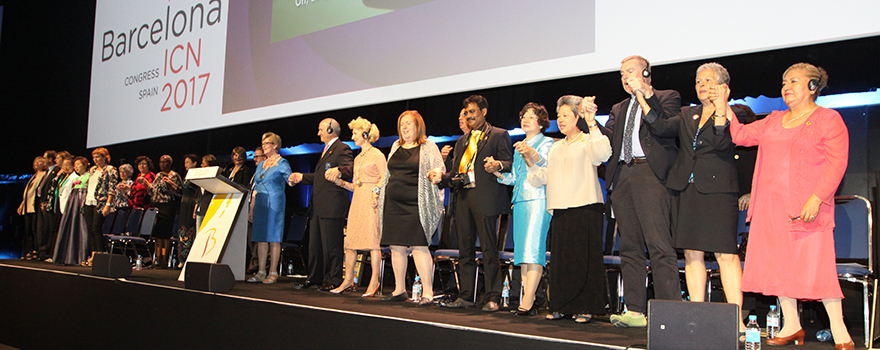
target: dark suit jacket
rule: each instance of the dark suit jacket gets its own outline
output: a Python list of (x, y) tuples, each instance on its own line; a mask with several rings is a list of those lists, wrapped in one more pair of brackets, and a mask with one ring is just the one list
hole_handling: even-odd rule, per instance
[(696, 151), (693, 146), (696, 133), (699, 126), (699, 118), (704, 110), (702, 106), (688, 107), (681, 107), (681, 113), (673, 118), (648, 120), (653, 133), (663, 136), (670, 137), (678, 136), (681, 143), (676, 160), (669, 172), (666, 184), (668, 188), (679, 191), (685, 190), (692, 172), (694, 176), (694, 184), (700, 193), (738, 193), (737, 173), (734, 156), (734, 145), (732, 141), (728, 124), (724, 127), (714, 127), (714, 120), (710, 118), (704, 125), (696, 141)]
[[(247, 164), (243, 164), (235, 176), (230, 178), (230, 180), (243, 186), (246, 188), (248, 188), (253, 175), (253, 171), (251, 169)], [(228, 178), (234, 168), (235, 164), (231, 163), (223, 170), (222, 174)]]
[[(492, 216), (510, 213), (510, 199), (506, 185), (498, 183), (497, 178), (484, 170), (484, 158), (492, 156), (502, 164), (502, 172), (510, 172), (512, 165), (512, 145), (510, 137), (506, 130), (492, 126), (486, 123), (488, 132), (478, 144), (474, 165), (474, 173), (476, 187), (474, 188), (481, 212), (487, 216)], [(467, 147), (470, 136), (470, 133), (459, 138), (454, 147), (452, 166), (447, 168), (447, 173), (443, 175), (439, 187), (444, 188), (450, 186), (450, 179), (456, 175), (463, 155)]]
[[(655, 174), (661, 182), (665, 182), (670, 168), (676, 156), (677, 145), (675, 137), (662, 137), (652, 133), (645, 118), (666, 119), (679, 115), (681, 103), (680, 93), (673, 90), (654, 90), (654, 94), (646, 100), (651, 109), (650, 115), (642, 117), (639, 133), (639, 139), (649, 164)], [(618, 164), (622, 150), (626, 116), (631, 98), (628, 98), (613, 106), (605, 127), (600, 128), (604, 134), (610, 138), (613, 152), (607, 164), (606, 177), (606, 186), (609, 191), (613, 189), (613, 185), (619, 174)], [(617, 120), (618, 117), (623, 119)], [(615, 127), (619, 123), (619, 127)]]
[(302, 185), (313, 185), (309, 206), (310, 212), (324, 218), (345, 218), (349, 212), (350, 200), (348, 191), (325, 179), (324, 174), (326, 169), (338, 167), (344, 179), (349, 179), (352, 175), (353, 156), (351, 148), (338, 138), (324, 154), (316, 165), (314, 173), (303, 174)]
[[(39, 203), (48, 203), (50, 185), (60, 171), (60, 165), (56, 165), (55, 167), (48, 171), (46, 175), (43, 179), (40, 185), (38, 194), (39, 198)], [(41, 206), (37, 205), (37, 210)]]

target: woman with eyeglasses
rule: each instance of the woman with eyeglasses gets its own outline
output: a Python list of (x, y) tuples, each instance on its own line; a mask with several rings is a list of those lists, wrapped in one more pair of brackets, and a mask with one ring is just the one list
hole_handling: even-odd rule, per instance
[[(271, 132), (263, 133), (261, 146), (266, 158), (257, 165), (254, 180), (254, 201), (252, 241), (257, 242), (258, 258), (258, 271), (246, 282), (270, 284), (276, 283), (278, 276), (277, 268), (279, 264), (281, 243), (283, 236), (284, 216), (286, 204), (285, 191), (287, 180), (292, 172), (288, 162), (278, 153), (281, 147), (281, 137)], [(266, 261), (271, 249), (271, 260), (267, 270)]]
[(521, 128), (526, 135), (524, 140), (513, 144), (515, 150), (511, 172), (507, 173), (494, 172), (500, 183), (510, 186), (514, 186), (512, 198), (513, 214), (513, 232), (515, 245), (514, 254), (514, 264), (521, 267), (522, 287), (523, 293), (521, 303), (514, 314), (518, 316), (532, 316), (537, 314), (537, 306), (535, 302), (535, 295), (546, 265), (546, 244), (551, 215), (547, 212), (546, 185), (533, 186), (526, 180), (529, 170), (526, 158), (539, 167), (546, 167), (549, 152), (554, 142), (552, 138), (546, 137), (541, 133), (550, 125), (548, 112), (544, 106), (531, 102), (524, 106), (520, 113)]

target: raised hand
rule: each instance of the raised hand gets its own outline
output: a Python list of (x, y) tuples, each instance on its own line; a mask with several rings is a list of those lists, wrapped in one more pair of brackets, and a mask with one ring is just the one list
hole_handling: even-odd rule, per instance
[(443, 147), (440, 152), (443, 159), (445, 160), (449, 154), (453, 149), (453, 147), (449, 145), (447, 145)]

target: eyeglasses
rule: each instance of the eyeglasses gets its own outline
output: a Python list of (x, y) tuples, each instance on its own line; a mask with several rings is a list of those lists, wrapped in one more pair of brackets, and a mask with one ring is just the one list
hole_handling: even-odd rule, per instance
[(463, 112), (463, 116), (467, 117), (470, 114), (476, 114), (477, 112), (477, 110), (475, 109), (470, 109)]
[(537, 120), (537, 116), (533, 114), (526, 114), (519, 117), (520, 120)]
[(264, 141), (266, 142), (262, 142), (262, 145), (276, 145), (273, 142), (269, 141)]

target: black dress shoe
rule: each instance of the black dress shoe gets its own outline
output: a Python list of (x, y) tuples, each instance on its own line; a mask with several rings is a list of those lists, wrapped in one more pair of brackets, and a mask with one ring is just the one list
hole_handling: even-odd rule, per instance
[(293, 285), (293, 288), (297, 290), (307, 289), (313, 287), (311, 286), (315, 286), (319, 285), (317, 283), (305, 282), (303, 283), (297, 283)]
[(454, 301), (445, 303), (441, 303), (440, 306), (448, 308), (469, 308), (474, 306), (474, 303), (463, 299), (459, 298)]
[(319, 291), (324, 292), (328, 292), (336, 288), (337, 287), (330, 283), (324, 283), (319, 289)]
[(403, 293), (396, 295), (389, 295), (384, 297), (379, 300), (383, 301), (390, 302), (395, 302), (404, 301), (408, 299), (407, 297), (407, 293), (403, 291)]

